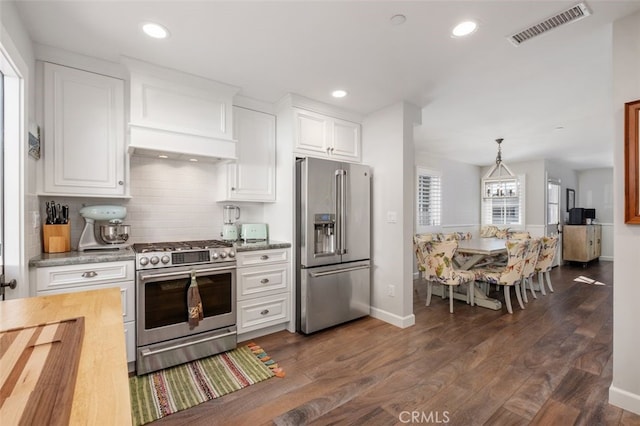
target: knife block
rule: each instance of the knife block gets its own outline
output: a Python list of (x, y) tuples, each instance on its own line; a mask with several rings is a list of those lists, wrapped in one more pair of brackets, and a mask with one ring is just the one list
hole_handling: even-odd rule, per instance
[(70, 239), (71, 230), (70, 223), (65, 224), (55, 224), (53, 225), (43, 224), (43, 235), (44, 253), (55, 253), (68, 252), (71, 250)]

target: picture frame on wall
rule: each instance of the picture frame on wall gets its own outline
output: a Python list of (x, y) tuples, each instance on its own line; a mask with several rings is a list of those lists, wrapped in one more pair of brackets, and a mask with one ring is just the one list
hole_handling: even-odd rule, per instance
[(573, 208), (575, 208), (575, 193), (574, 189), (571, 189), (567, 188), (566, 191), (566, 200), (567, 202), (566, 207), (566, 211), (568, 212)]
[(630, 224), (640, 224), (640, 164), (639, 160), (640, 142), (640, 134), (639, 130), (640, 116), (640, 100), (625, 103), (625, 164), (625, 223)]
[(29, 148), (28, 152), (30, 156), (37, 160), (41, 159), (40, 158), (41, 152), (41, 143), (40, 130), (39, 126), (35, 125), (36, 124), (31, 124), (29, 130), (29, 139), (28, 137)]

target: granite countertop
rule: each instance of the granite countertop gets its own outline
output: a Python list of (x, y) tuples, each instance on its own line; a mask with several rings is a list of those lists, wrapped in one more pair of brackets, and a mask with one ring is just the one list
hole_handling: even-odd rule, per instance
[(250, 242), (246, 243), (241, 241), (234, 242), (234, 246), (237, 252), (242, 252), (273, 249), (290, 248), (292, 243), (269, 240), (266, 241)]
[(29, 267), (44, 267), (59, 266), (94, 263), (121, 261), (135, 260), (135, 253), (130, 247), (125, 249), (115, 250), (97, 250), (81, 252), (75, 251), (60, 253), (43, 253), (30, 259), (29, 262)]
[[(62, 253), (43, 253), (30, 259), (29, 262), (29, 267), (47, 267), (94, 263), (135, 260), (135, 254), (131, 247), (119, 250), (98, 250), (81, 252), (73, 251)], [(267, 241), (262, 241), (245, 243), (240, 241), (233, 243), (237, 252), (242, 252), (286, 248), (290, 248), (292, 243), (269, 240)]]

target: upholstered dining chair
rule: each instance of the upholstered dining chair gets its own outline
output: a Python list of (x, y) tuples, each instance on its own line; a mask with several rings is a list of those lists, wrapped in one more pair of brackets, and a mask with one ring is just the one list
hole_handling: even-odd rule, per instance
[(530, 240), (507, 240), (505, 244), (507, 249), (508, 262), (506, 266), (498, 268), (484, 268), (474, 269), (475, 277), (476, 281), (485, 282), (489, 284), (496, 284), (504, 287), (505, 302), (508, 311), (511, 315), (513, 312), (510, 295), (510, 288), (514, 287), (519, 304), (522, 309), (525, 309), (522, 301), (521, 288), (525, 259), (530, 244)]
[(441, 241), (419, 242), (415, 244), (418, 261), (423, 267), (423, 276), (427, 282), (427, 295), (426, 306), (430, 305), (432, 289), (432, 284), (435, 283), (449, 287), (449, 298), (450, 312), (453, 313), (453, 287), (467, 283), (469, 287), (468, 290), (468, 301), (473, 307), (474, 303), (474, 291), (473, 287), (475, 274), (470, 271), (466, 271), (455, 269), (453, 263), (453, 258), (458, 246), (457, 240)]
[(558, 243), (558, 236), (553, 236), (549, 237), (541, 237), (541, 247), (537, 263), (534, 271), (538, 274), (538, 284), (543, 295), (546, 295), (545, 288), (545, 277), (550, 291), (554, 292), (551, 282), (550, 274)]
[(525, 303), (528, 303), (526, 288), (527, 290), (527, 282), (534, 299), (538, 299), (533, 286), (533, 278), (535, 274), (535, 270), (541, 247), (541, 239), (531, 239), (527, 253), (525, 257), (521, 287), (522, 295)]
[(530, 233), (527, 231), (513, 231), (512, 233), (511, 231), (508, 238), (511, 239), (527, 239), (531, 238)]

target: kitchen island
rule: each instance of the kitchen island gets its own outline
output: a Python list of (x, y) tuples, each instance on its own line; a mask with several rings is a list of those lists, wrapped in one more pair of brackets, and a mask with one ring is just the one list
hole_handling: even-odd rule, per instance
[(80, 317), (84, 317), (84, 333), (77, 372), (77, 378), (74, 390), (69, 424), (88, 425), (100, 424), (131, 425), (131, 408), (130, 404), (120, 289), (116, 288), (105, 289), (12, 300), (0, 303), (0, 329), (5, 330)]

